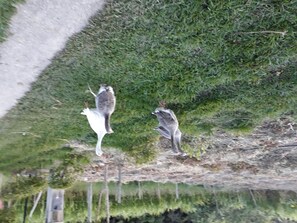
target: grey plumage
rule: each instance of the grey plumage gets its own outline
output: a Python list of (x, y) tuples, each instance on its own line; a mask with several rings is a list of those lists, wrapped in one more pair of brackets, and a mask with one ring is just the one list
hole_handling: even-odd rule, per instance
[[(154, 129), (154, 130), (158, 131), (162, 136), (168, 139), (170, 139), (171, 138), (170, 133), (167, 129), (162, 126), (159, 126)], [(175, 137), (180, 139), (182, 134), (180, 130), (178, 128), (175, 133)]]
[(88, 106), (81, 112), (82, 115), (86, 115), (86, 116), (91, 128), (97, 133), (97, 138), (98, 138), (96, 146), (96, 153), (99, 157), (100, 156), (104, 153), (103, 152), (101, 148), (102, 140), (106, 133), (111, 133), (113, 132), (110, 126), (110, 117), (113, 112), (114, 113), (116, 100), (115, 99), (114, 92), (111, 86), (101, 85), (99, 90), (97, 94), (96, 94), (91, 90), (90, 86), (88, 86), (90, 91), (95, 98), (96, 108), (97, 109), (89, 109)]
[(157, 128), (154, 129), (159, 132), (162, 136), (171, 140), (172, 150), (176, 153), (183, 153), (183, 152), (181, 148), (181, 132), (178, 127), (179, 127), (179, 124), (177, 119), (173, 111), (169, 109), (167, 109), (160, 107), (155, 110), (152, 114), (156, 115), (159, 122), (159, 124)]
[[(175, 133), (174, 139), (175, 139), (176, 146), (178, 153), (183, 154), (181, 155), (186, 155), (181, 148), (181, 138), (182, 134), (180, 130), (178, 128)], [(165, 128), (163, 126), (159, 126), (153, 129), (157, 131), (162, 135), (162, 136), (166, 138), (171, 140), (171, 136), (169, 131)]]
[(96, 104), (96, 109), (97, 107), (98, 112), (104, 116), (105, 120), (105, 126), (107, 133), (113, 133), (113, 130), (111, 129), (110, 122), (110, 118), (115, 109), (116, 100), (113, 89), (111, 86), (108, 86), (104, 84), (102, 84), (97, 94), (93, 93), (89, 86), (89, 88), (90, 92), (94, 95)]

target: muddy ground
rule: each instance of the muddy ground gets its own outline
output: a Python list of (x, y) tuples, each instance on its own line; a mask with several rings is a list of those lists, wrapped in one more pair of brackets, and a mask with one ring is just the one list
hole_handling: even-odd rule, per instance
[[(94, 155), (92, 163), (86, 167), (84, 174), (78, 178), (81, 180), (92, 182), (104, 180), (104, 167), (108, 164), (108, 179), (112, 181), (118, 181), (118, 167), (121, 166), (122, 178), (122, 182), (137, 181), (174, 182), (193, 184), (216, 185), (231, 188), (277, 189), (297, 191), (297, 142), (296, 138), (297, 134), (297, 126), (290, 118), (286, 117), (275, 121), (267, 121), (255, 129), (251, 134), (240, 136), (220, 131), (215, 132), (212, 136), (201, 136), (200, 141), (208, 142), (208, 147), (198, 159), (188, 156), (185, 157), (173, 155), (170, 149), (170, 144), (167, 139), (161, 137), (158, 143), (158, 157), (153, 161), (143, 165), (137, 165), (129, 158), (115, 149), (105, 149), (105, 154), (99, 158)], [(188, 140), (187, 135), (183, 139)], [(93, 148), (88, 147), (92, 152)]]

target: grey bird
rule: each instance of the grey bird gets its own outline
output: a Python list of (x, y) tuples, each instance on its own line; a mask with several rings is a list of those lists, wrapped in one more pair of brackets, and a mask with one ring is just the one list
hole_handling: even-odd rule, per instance
[(172, 110), (159, 107), (152, 114), (156, 115), (159, 122), (159, 126), (154, 130), (157, 130), (162, 135), (167, 138), (171, 139), (172, 150), (176, 153), (178, 153), (183, 150), (181, 150), (181, 133), (179, 129), (178, 130), (179, 125), (178, 121), (173, 111)]
[(102, 114), (105, 119), (105, 125), (106, 131), (108, 134), (113, 133), (113, 130), (111, 129), (110, 122), (110, 118), (115, 109), (116, 102), (116, 98), (112, 87), (104, 84), (101, 84), (99, 90), (97, 94), (95, 94), (91, 89), (89, 85), (89, 88), (90, 92), (94, 95), (96, 104), (96, 107), (99, 113)]
[[(181, 138), (182, 134), (180, 130), (178, 128), (175, 133), (175, 142), (177, 146), (178, 152), (179, 153), (184, 156), (187, 155), (181, 148)], [(159, 127), (154, 128), (154, 130), (158, 131), (162, 136), (168, 139), (172, 139), (171, 138), (170, 132), (167, 129), (162, 126), (157, 126)]]
[[(159, 127), (154, 128), (154, 130), (158, 131), (162, 136), (168, 139), (171, 139), (170, 133), (167, 129), (162, 126), (157, 126)], [(175, 135), (175, 136), (177, 139), (181, 139), (181, 135), (182, 135), (181, 131), (178, 129), (177, 128)]]

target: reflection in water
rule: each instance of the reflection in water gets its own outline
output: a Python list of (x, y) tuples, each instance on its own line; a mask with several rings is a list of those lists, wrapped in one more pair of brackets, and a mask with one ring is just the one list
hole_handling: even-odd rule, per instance
[[(1, 193), (1, 189), (3, 184), (3, 176), (0, 172), (0, 191)], [(4, 208), (4, 203), (2, 199), (1, 198), (0, 196), (0, 210), (3, 210)]]
[[(125, 222), (146, 222), (281, 222), (284, 218), (288, 222), (297, 220), (297, 197), (295, 192), (291, 191), (287, 191), (236, 189), (230, 190), (223, 188), (209, 186), (178, 184), (169, 183), (165, 184), (150, 182), (131, 182), (127, 184), (121, 184), (117, 182), (76, 183), (73, 187), (64, 190), (42, 187), (42, 193), (39, 186), (44, 183), (39, 183), (34, 179), (30, 181), (22, 181), (21, 188), (24, 194), (10, 187), (17, 184), (6, 185), (2, 187), (1, 198), (5, 209), (0, 211), (0, 222), (25, 222), (24, 218), (29, 222), (48, 222), (108, 222), (107, 219), (117, 222), (121, 220)], [(27, 187), (24, 182), (28, 183)]]
[(46, 223), (53, 222), (63, 222), (64, 220), (64, 189), (53, 189), (49, 187), (48, 186), (47, 192), (46, 213), (46, 218), (45, 216), (46, 222), (45, 220)]

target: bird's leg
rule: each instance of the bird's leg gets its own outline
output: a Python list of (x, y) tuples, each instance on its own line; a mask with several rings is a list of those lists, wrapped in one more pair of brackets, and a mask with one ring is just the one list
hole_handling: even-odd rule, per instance
[(175, 140), (174, 133), (172, 133), (171, 136), (171, 142), (172, 150), (174, 153), (178, 153), (177, 149), (176, 148)]
[(91, 94), (95, 97), (97, 96), (92, 90), (89, 85), (88, 83), (88, 88)]
[(181, 148), (181, 138), (178, 137), (177, 140), (177, 145), (178, 153), (182, 155), (182, 156), (186, 156), (187, 155)]
[(103, 151), (101, 149), (102, 137), (103, 139), (104, 135), (97, 135), (98, 139), (96, 146), (96, 150), (95, 148), (96, 154), (97, 156), (101, 156), (103, 153)]

